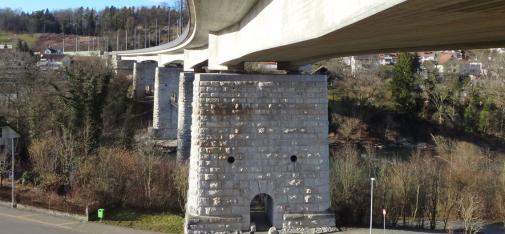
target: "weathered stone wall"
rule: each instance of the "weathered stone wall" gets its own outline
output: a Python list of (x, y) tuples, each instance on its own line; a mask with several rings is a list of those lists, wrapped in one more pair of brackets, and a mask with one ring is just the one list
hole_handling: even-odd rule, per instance
[(179, 68), (175, 68), (157, 67), (155, 74), (154, 92), (153, 115), (153, 120), (152, 133), (155, 138), (168, 139), (176, 139), (178, 122), (177, 120), (178, 116), (177, 106), (179, 87), (179, 75), (182, 70)]
[(155, 72), (157, 66), (157, 62), (147, 61), (148, 62), (134, 63), (133, 66), (133, 94), (135, 98), (139, 98), (144, 97), (149, 93), (148, 91), (152, 92), (153, 88), (154, 88)]
[[(194, 83), (191, 151), (186, 226), (186, 233), (201, 233), (230, 232), (238, 230), (249, 230), (251, 201), (257, 194), (266, 193), (273, 199), (273, 225), (286, 230), (302, 227), (316, 228), (334, 225), (334, 218), (326, 212), (329, 207), (329, 153), (327, 137), (328, 128), (326, 76), (273, 75), (197, 74)], [(296, 161), (292, 161), (295, 155)]]
[(178, 121), (177, 140), (178, 138), (177, 147), (177, 160), (182, 161), (189, 159), (190, 154), (191, 140), (191, 120), (192, 110), (193, 92), (194, 72), (185, 72), (180, 74), (179, 87), (178, 112)]

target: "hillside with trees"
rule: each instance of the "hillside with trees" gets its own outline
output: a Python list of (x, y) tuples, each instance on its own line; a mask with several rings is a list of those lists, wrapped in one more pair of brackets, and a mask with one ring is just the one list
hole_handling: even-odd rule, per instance
[(102, 45), (108, 44), (109, 50), (115, 49), (126, 44), (131, 48), (140, 48), (152, 46), (167, 42), (178, 37), (187, 23), (188, 19), (188, 15), (187, 8), (184, 1), (178, 1), (175, 6), (168, 7), (168, 5), (148, 7), (128, 7), (118, 8), (111, 6), (98, 11), (94, 9), (80, 7), (76, 9), (57, 10), (53, 11), (45, 10), (35, 11), (30, 13), (17, 11), (10, 9), (0, 9), (0, 32), (8, 32), (18, 34), (53, 34), (87, 36), (100, 38)]

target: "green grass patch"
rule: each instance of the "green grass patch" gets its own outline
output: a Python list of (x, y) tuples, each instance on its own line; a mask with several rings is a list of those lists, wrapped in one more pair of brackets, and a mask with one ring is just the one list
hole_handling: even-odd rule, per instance
[(151, 214), (141, 213), (129, 210), (112, 211), (108, 212), (106, 209), (105, 214), (104, 223), (109, 224), (131, 228), (161, 232), (170, 233), (184, 233), (183, 229), (184, 217), (177, 215), (169, 213), (155, 213)]
[(27, 42), (30, 47), (33, 47), (37, 41), (40, 35), (41, 34), (18, 34), (7, 32), (0, 32), (0, 43), (7, 43), (11, 44), (15, 47), (17, 44), (18, 39)]

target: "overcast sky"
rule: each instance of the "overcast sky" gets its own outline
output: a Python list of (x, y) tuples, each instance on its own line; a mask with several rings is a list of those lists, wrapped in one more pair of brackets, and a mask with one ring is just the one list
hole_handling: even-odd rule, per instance
[(171, 5), (177, 4), (181, 0), (0, 0), (0, 8), (10, 8), (16, 10), (18, 9), (27, 12), (31, 12), (37, 10), (47, 9), (52, 10), (74, 8), (80, 7), (80, 6), (93, 8), (98, 10), (103, 8), (107, 6), (114, 6), (118, 7), (129, 6), (147, 6), (160, 5), (164, 3)]

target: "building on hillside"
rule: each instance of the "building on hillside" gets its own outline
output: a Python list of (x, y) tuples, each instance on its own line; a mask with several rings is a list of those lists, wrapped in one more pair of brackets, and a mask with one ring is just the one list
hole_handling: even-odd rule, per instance
[(323, 75), (327, 76), (327, 83), (328, 87), (334, 87), (336, 86), (337, 78), (329, 69), (322, 65), (320, 65), (316, 67), (310, 72), (310, 74), (315, 75)]
[(496, 52), (500, 54), (501, 54), (505, 53), (505, 48), (492, 48), (491, 51)]
[(13, 49), (13, 45), (11, 44), (0, 44), (0, 50), (4, 50), (8, 49), (11, 50)]
[[(360, 70), (364, 69), (367, 70), (376, 67), (381, 64), (384, 65), (387, 63), (381, 63), (380, 57), (381, 56), (376, 54), (372, 54), (370, 55), (362, 55), (346, 57), (343, 58), (344, 63), (351, 68), (351, 73), (354, 77)], [(392, 58), (389, 63), (389, 64), (393, 64), (394, 62)]]
[(433, 51), (428, 51), (424, 52), (418, 52), (416, 53), (419, 58), (419, 61), (421, 64), (425, 62), (430, 61), (434, 62), (436, 59), (436, 53)]
[(2, 166), (8, 161), (8, 157), (11, 156), (12, 149), (14, 143), (14, 147), (17, 139), (20, 138), (20, 134), (10, 125), (5, 121), (3, 121), (1, 117), (0, 120), (0, 165), (3, 165)]
[(49, 48), (44, 49), (41, 53), (41, 54), (46, 55), (61, 55), (63, 54), (61, 50), (57, 49)]
[(71, 59), (69, 56), (61, 54), (41, 54), (40, 60), (37, 63), (37, 65), (40, 69), (45, 71), (50, 70), (57, 70), (65, 66), (66, 66), (70, 65)]
[(473, 76), (478, 77), (482, 75), (485, 75), (485, 71), (483, 68), (483, 67), (482, 63), (478, 62), (468, 62), (464, 63), (461, 63), (460, 70), (460, 74), (463, 75)]
[(395, 53), (385, 53), (383, 54), (379, 54), (379, 64), (384, 65), (392, 65), (396, 64), (397, 58), (397, 54)]

